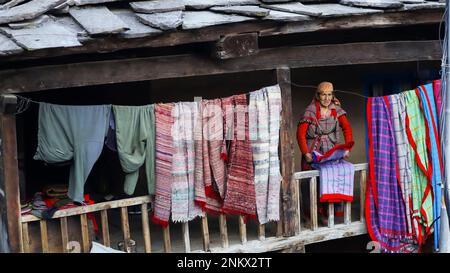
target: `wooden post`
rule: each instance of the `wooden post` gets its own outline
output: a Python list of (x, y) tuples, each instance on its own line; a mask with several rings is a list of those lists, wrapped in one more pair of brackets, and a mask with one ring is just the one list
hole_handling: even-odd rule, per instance
[(68, 245), (69, 239), (68, 232), (68, 228), (67, 217), (63, 217), (61, 218), (60, 219), (61, 233), (62, 241), (62, 245), (63, 253), (67, 253), (69, 252)]
[(30, 253), (30, 241), (28, 227), (28, 223), (22, 223), (22, 227), (23, 241), (23, 252), (26, 253)]
[(191, 251), (190, 241), (189, 230), (189, 224), (187, 221), (186, 223), (182, 223), (182, 227), (183, 239), (185, 247), (185, 251), (186, 253), (190, 253)]
[(42, 253), (47, 253), (49, 252), (48, 237), (46, 220), (40, 220), (40, 225), (41, 239)]
[(147, 203), (141, 205), (141, 216), (143, 233), (145, 250), (146, 253), (151, 253), (151, 240), (149, 224), (148, 210), (148, 206)]
[(130, 247), (129, 243), (131, 238), (130, 231), (128, 216), (128, 211), (127, 207), (122, 207), (121, 210), (121, 225), (123, 234), (124, 244), (124, 251), (126, 251), (131, 248)]
[(206, 213), (205, 212), (202, 218), (202, 229), (203, 247), (204, 251), (206, 252), (210, 251), (210, 242), (209, 233), (208, 222)]
[(344, 202), (344, 222), (347, 226), (348, 225), (351, 223), (351, 202)]
[(14, 114), (16, 109), (17, 101), (17, 97), (12, 95), (4, 95), (0, 97), (0, 179), (4, 185), (8, 233), (8, 237), (10, 245), (11, 252), (15, 253), (19, 252), (23, 252), (23, 248), (21, 222), (20, 191), (19, 190), (19, 175), (17, 157), (16, 121)]
[(260, 241), (264, 241), (265, 239), (265, 225), (263, 224), (259, 224), (258, 227), (258, 238)]
[(363, 222), (365, 221), (365, 202), (366, 188), (366, 184), (367, 174), (366, 170), (362, 170), (360, 174), (360, 221)]
[(314, 232), (318, 227), (318, 211), (317, 192), (317, 178), (313, 176), (310, 180), (310, 208), (311, 228)]
[(328, 203), (328, 226), (329, 228), (333, 228), (334, 226), (334, 203), (330, 203), (332, 202)]
[(239, 227), (240, 239), (242, 244), (246, 244), (247, 242), (246, 224), (244, 220), (244, 216), (239, 216)]
[(171, 245), (170, 228), (168, 224), (167, 226), (162, 228), (163, 229), (163, 233), (164, 247), (165, 253), (171, 253)]
[(80, 216), (81, 226), (82, 244), (83, 253), (89, 253), (90, 247), (89, 232), (87, 219), (87, 215), (85, 214), (81, 214)]
[(220, 214), (219, 219), (220, 235), (222, 248), (226, 248), (225, 249), (229, 247), (228, 235), (227, 230), (227, 226), (226, 217), (224, 214)]
[(298, 191), (296, 190), (295, 183), (293, 179), (294, 167), (293, 142), (292, 109), (292, 105), (290, 69), (286, 67), (276, 69), (276, 77), (277, 81), (280, 86), (282, 95), (282, 107), (280, 131), (281, 161), (282, 187), (282, 197), (284, 236), (291, 236), (299, 234), (298, 203)]
[(103, 239), (103, 244), (108, 247), (110, 247), (110, 241), (109, 226), (107, 210), (105, 209), (100, 212), (101, 214), (102, 235)]

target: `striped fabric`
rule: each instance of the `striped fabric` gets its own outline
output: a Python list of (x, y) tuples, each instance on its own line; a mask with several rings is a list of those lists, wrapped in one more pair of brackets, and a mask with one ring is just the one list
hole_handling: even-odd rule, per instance
[(172, 130), (173, 142), (172, 173), (172, 222), (187, 222), (202, 214), (201, 208), (194, 204), (195, 193), (194, 186), (195, 175), (194, 170), (196, 157), (195, 153), (194, 132), (194, 121), (198, 118), (194, 114), (200, 114), (196, 111), (198, 108), (198, 102), (179, 102), (174, 105), (173, 112), (174, 121)]
[(252, 151), (249, 135), (249, 129), (246, 94), (242, 94), (222, 99), (222, 109), (225, 114), (224, 118), (225, 122), (225, 130), (227, 130), (225, 134), (229, 136), (229, 132), (232, 128), (233, 137), (230, 143), (230, 149), (227, 155), (229, 159), (227, 183), (224, 203), (222, 209), (224, 213), (242, 215), (246, 218), (256, 218), (256, 209), (255, 190)]
[(428, 130), (430, 140), (429, 143), (429, 152), (431, 156), (431, 166), (432, 170), (431, 177), (431, 181), (433, 189), (433, 194), (434, 198), (433, 202), (434, 230), (436, 231), (434, 237), (434, 244), (435, 250), (439, 250), (440, 217), (441, 208), (442, 186), (443, 177), (442, 176), (442, 165), (440, 144), (437, 123), (437, 116), (433, 90), (433, 84), (426, 84), (428, 85), (423, 85), (416, 89), (420, 94), (420, 99), (424, 116)]
[(163, 226), (167, 226), (169, 222), (171, 207), (172, 181), (173, 183), (172, 172), (172, 164), (174, 151), (173, 146), (172, 128), (174, 121), (172, 115), (172, 111), (174, 106), (171, 102), (166, 104), (155, 104), (156, 136), (155, 140), (156, 146), (155, 177), (155, 189), (156, 197), (155, 195), (154, 213), (152, 219), (154, 223), (159, 224)]
[[(406, 106), (404, 94), (397, 94), (389, 96), (389, 105), (392, 117), (392, 129), (394, 134), (397, 152), (397, 158), (400, 182), (407, 215), (407, 229), (410, 234), (413, 232), (413, 228), (411, 219), (412, 215), (411, 202), (412, 164), (408, 139), (406, 132), (406, 126), (405, 122), (406, 116)], [(418, 231), (416, 225), (416, 235)]]
[(252, 147), (255, 176), (256, 204), (259, 223), (264, 224), (270, 221), (279, 221), (279, 207), (280, 187), (281, 177), (278, 150), (281, 104), (281, 92), (279, 86), (275, 85), (256, 91), (250, 93), (249, 110), (249, 131)]
[(220, 188), (224, 191), (225, 179), (225, 163), (221, 158), (221, 154), (223, 138), (223, 120), (221, 103), (221, 99), (216, 99), (212, 100), (202, 100), (202, 154), (196, 156), (203, 164), (202, 168), (203, 174), (203, 179), (204, 183), (203, 188), (205, 192), (205, 197), (204, 210), (210, 213), (219, 214), (221, 211), (223, 200), (220, 193), (218, 184), (221, 184)]
[[(412, 198), (413, 218), (417, 223), (419, 230), (417, 234), (420, 243), (422, 243), (424, 235), (429, 234), (429, 229), (433, 219), (433, 204), (431, 186), (431, 177), (429, 174), (430, 169), (427, 151), (427, 129), (425, 123), (424, 117), (421, 111), (420, 102), (414, 89), (413, 90), (403, 92), (405, 98), (407, 114), (406, 121), (406, 128), (408, 136), (411, 162), (417, 162), (412, 165)], [(426, 228), (424, 231), (422, 227)]]
[(369, 178), (367, 183), (366, 200), (366, 219), (368, 230), (372, 240), (380, 243), (382, 251), (391, 252), (401, 252), (407, 244), (404, 242), (410, 238), (407, 229), (405, 210), (401, 189), (397, 181), (396, 158), (396, 149), (394, 136), (392, 130), (391, 120), (386, 97), (368, 98), (367, 110), (367, 114), (369, 145)]
[(354, 165), (344, 160), (343, 159), (345, 152), (350, 149), (352, 145), (348, 147), (345, 145), (337, 145), (324, 156), (317, 151), (313, 151), (312, 154), (314, 159), (320, 158), (322, 160), (314, 160), (312, 165), (313, 168), (320, 171), (319, 178), (320, 176), (320, 202), (340, 202), (344, 201), (349, 202), (353, 201), (354, 171)]

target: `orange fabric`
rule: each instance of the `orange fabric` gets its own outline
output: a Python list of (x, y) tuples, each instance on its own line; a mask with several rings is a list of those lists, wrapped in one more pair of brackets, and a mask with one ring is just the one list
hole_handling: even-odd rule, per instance
[[(297, 139), (299, 147), (303, 155), (304, 154), (310, 152), (308, 146), (307, 147), (306, 134), (309, 126), (309, 122), (303, 122), (298, 125), (297, 130)], [(345, 114), (337, 118), (342, 129), (344, 135), (345, 143), (349, 143), (349, 142), (353, 141), (352, 130), (352, 129)]]

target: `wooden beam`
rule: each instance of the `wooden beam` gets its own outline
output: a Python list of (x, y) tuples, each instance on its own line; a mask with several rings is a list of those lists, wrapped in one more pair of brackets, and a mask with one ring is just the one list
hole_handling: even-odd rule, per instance
[(260, 21), (246, 22), (237, 24), (222, 25), (186, 31), (168, 32), (158, 36), (146, 37), (132, 39), (116, 37), (101, 37), (87, 41), (83, 41), (83, 47), (62, 48), (47, 50), (39, 50), (18, 55), (1, 57), (4, 61), (43, 58), (85, 53), (112, 52), (125, 49), (138, 48), (146, 48), (163, 47), (203, 42), (211, 42), (219, 40), (223, 36), (242, 33), (258, 32), (260, 36), (270, 36), (297, 33), (304, 33), (325, 30), (355, 29), (362, 28), (378, 28), (432, 24), (439, 24), (443, 15), (443, 10), (438, 9), (436, 10), (422, 10), (419, 12), (393, 12), (361, 16), (354, 16), (342, 18), (328, 18), (312, 20), (280, 23), (275, 21), (266, 20)]
[(284, 236), (290, 236), (297, 235), (299, 231), (299, 222), (297, 209), (299, 200), (295, 185), (295, 181), (293, 180), (294, 166), (293, 134), (292, 117), (292, 102), (290, 69), (286, 67), (276, 69), (276, 77), (277, 81), (280, 86), (282, 95), (282, 107), (280, 131), (281, 161), (282, 189), (282, 199), (284, 227)]
[(8, 95), (0, 97), (0, 178), (4, 184), (4, 189), (6, 208), (8, 235), (11, 251), (12, 253), (23, 252), (23, 242), (21, 220), (20, 191), (19, 188), (19, 175), (17, 157), (16, 119), (14, 113), (16, 108), (17, 100), (15, 96)]
[[(218, 247), (211, 249), (211, 252), (216, 253), (259, 253), (280, 251), (297, 246), (301, 246), (326, 241), (354, 236), (362, 235), (367, 233), (367, 228), (365, 224), (361, 222), (355, 222), (348, 225), (342, 225), (344, 224), (337, 225), (332, 229), (325, 227), (319, 228), (315, 231), (310, 231), (310, 230), (301, 232), (301, 234), (287, 238), (283, 237), (279, 238), (275, 237), (268, 238), (264, 241), (255, 240), (249, 241), (245, 245), (235, 244), (226, 249)], [(194, 251), (197, 252), (204, 252), (202, 251)]]
[(196, 55), (183, 55), (114, 60), (107, 61), (76, 63), (58, 65), (40, 66), (0, 71), (0, 84), (2, 93), (11, 93), (28, 92), (59, 88), (77, 87), (81, 86), (171, 78), (265, 70), (270, 70), (285, 66), (292, 68), (315, 67), (329, 66), (420, 61), (440, 60), (442, 52), (440, 41), (396, 41), (394, 42), (375, 42), (323, 45), (277, 48), (260, 50), (258, 54), (251, 56), (219, 62), (206, 56)]
[(355, 16), (331, 18), (325, 18), (313, 20), (297, 22), (282, 25), (269, 29), (260, 30), (260, 36), (270, 36), (284, 34), (302, 33), (309, 32), (331, 30), (365, 29), (412, 26), (416, 25), (435, 24), (440, 22), (443, 10), (422, 10), (419, 12), (392, 12), (376, 14), (372, 14), (361, 16)]
[[(319, 171), (317, 170), (312, 170), (308, 171), (296, 172), (294, 175), (295, 179), (301, 179), (310, 178), (316, 176), (316, 177), (319, 176)], [(368, 164), (366, 163), (357, 163), (359, 164), (354, 164), (355, 172), (358, 171), (367, 170), (368, 168)]]
[(212, 52), (212, 56), (218, 59), (228, 59), (249, 56), (256, 54), (259, 50), (258, 45), (258, 33), (247, 33), (245, 34), (231, 35), (223, 37), (215, 44)]

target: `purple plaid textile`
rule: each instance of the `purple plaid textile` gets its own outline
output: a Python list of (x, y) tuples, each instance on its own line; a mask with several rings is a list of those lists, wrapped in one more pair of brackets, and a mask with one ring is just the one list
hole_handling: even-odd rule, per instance
[(317, 157), (322, 155), (316, 151), (313, 151), (313, 159), (316, 159), (312, 166), (315, 169), (320, 170), (320, 202), (337, 202), (346, 201), (351, 202), (353, 199), (354, 171), (354, 165), (344, 160), (343, 157), (346, 150), (344, 149), (336, 149), (331, 155), (323, 159), (319, 162), (317, 162)]
[(396, 149), (391, 115), (389, 109), (384, 100), (384, 97), (368, 98), (367, 110), (369, 143), (369, 177), (367, 185), (366, 213), (368, 229), (370, 235), (373, 241), (378, 241), (381, 245), (382, 250), (390, 252), (401, 252), (403, 248), (407, 246), (405, 242), (409, 237), (406, 220), (405, 207), (400, 186), (397, 179), (396, 166)]

